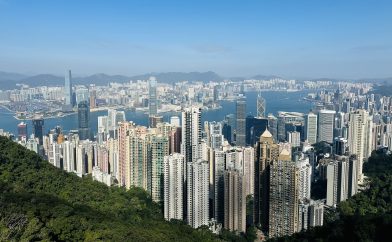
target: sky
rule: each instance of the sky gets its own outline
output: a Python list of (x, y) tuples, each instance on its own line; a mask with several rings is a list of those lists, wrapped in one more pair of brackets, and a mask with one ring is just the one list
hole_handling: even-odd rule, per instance
[(0, 0), (0, 70), (28, 74), (48, 73), (57, 74), (64, 74), (66, 69), (82, 75), (97, 73), (132, 75), (154, 72), (169, 72), (214, 71), (223, 76), (229, 77), (244, 76), (249, 77), (257, 74), (276, 75), (291, 78), (317, 78), (321, 77), (342, 78), (392, 77), (392, 1), (377, 0), (333, 1), (296, 0), (222, 1), (176, 1), (172, 0), (158, 1), (143, 0), (125, 1), (86, 0), (82, 1), (64, 0)]

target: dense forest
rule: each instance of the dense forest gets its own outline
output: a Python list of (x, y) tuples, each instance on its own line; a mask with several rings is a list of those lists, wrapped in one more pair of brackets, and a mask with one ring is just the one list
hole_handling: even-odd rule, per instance
[[(79, 241), (83, 240), (88, 241), (214, 241), (223, 239), (212, 234), (207, 228), (193, 229), (182, 222), (166, 222), (163, 218), (159, 206), (151, 201), (150, 197), (141, 189), (132, 189), (128, 191), (121, 188), (112, 187), (93, 181), (91, 177), (81, 178), (54, 167), (33, 152), (28, 150), (6, 138), (0, 136), (0, 241)], [(236, 237), (228, 232), (225, 236), (232, 236)]]
[(328, 214), (329, 218), (336, 218), (325, 222), (325, 226), (313, 228), (305, 232), (298, 233), (288, 237), (278, 238), (271, 241), (367, 241), (390, 241), (390, 236), (389, 232), (392, 231), (392, 155), (388, 154), (381, 150), (379, 151), (374, 151), (369, 159), (364, 165), (364, 171), (367, 177), (366, 184), (362, 187), (363, 191), (345, 201), (340, 203), (334, 215)]

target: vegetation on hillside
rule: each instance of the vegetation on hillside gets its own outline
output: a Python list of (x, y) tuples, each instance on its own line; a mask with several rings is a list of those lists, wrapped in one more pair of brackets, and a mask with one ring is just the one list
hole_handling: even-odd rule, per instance
[(222, 239), (212, 234), (207, 228), (195, 230), (181, 222), (164, 222), (160, 207), (151, 201), (150, 197), (143, 190), (135, 188), (128, 191), (122, 188), (110, 187), (94, 181), (90, 178), (81, 178), (56, 168), (40, 158), (36, 154), (5, 138), (0, 136), (0, 241), (90, 241), (214, 241)]

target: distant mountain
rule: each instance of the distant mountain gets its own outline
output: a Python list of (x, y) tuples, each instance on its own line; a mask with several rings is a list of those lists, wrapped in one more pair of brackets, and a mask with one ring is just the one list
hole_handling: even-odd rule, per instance
[(388, 77), (390, 78), (367, 78), (359, 79), (359, 81), (368, 82), (370, 82), (380, 84), (385, 84), (387, 85), (392, 83), (392, 77)]
[(183, 72), (174, 72), (154, 73), (150, 73), (131, 77), (132, 80), (145, 80), (149, 78), (151, 76), (155, 76), (159, 82), (167, 83), (171, 83), (170, 84), (182, 81), (187, 81), (191, 82), (200, 81), (206, 82), (213, 81), (220, 81), (224, 79), (216, 73), (211, 71), (207, 71), (209, 72), (191, 72), (187, 73)]
[(6, 72), (0, 71), (0, 82), (6, 81), (5, 82), (9, 81), (13, 81), (22, 79), (26, 77), (25, 75), (20, 74), (16, 73)]
[(273, 75), (261, 75), (260, 74), (250, 77), (250, 79), (259, 80), (268, 80), (277, 78), (281, 78), (281, 77)]
[[(101, 85), (105, 85), (111, 82), (120, 82), (120, 83), (139, 80), (147, 80), (151, 76), (155, 76), (159, 82), (166, 83), (170, 83), (170, 84), (186, 80), (190, 82), (199, 81), (207, 82), (212, 81), (220, 81), (224, 79), (214, 72), (210, 71), (206, 72), (188, 72), (190, 73), (181, 72), (147, 73), (147, 74), (131, 76), (115, 75), (109, 75), (102, 73), (95, 74), (83, 77), (73, 77), (73, 84), (78, 84), (87, 85), (92, 84)], [(50, 74), (42, 74), (31, 76), (26, 76), (14, 73), (0, 72), (0, 89), (6, 90), (16, 88), (16, 84), (26, 84), (33, 87), (46, 85), (49, 86), (56, 86), (63, 85), (64, 81), (64, 77)]]
[(131, 78), (126, 76), (120, 75), (109, 75), (102, 73), (97, 73), (99, 74), (94, 74), (89, 76), (83, 77), (73, 77), (73, 83), (76, 84), (80, 84), (87, 85), (92, 84), (101, 85), (105, 85), (111, 82), (118, 82), (122, 83), (123, 82), (127, 82), (131, 80)]
[(27, 76), (20, 74), (16, 73), (6, 72), (0, 71), (0, 90), (3, 90), (15, 88), (15, 86), (16, 82), (22, 79), (27, 77)]
[(327, 81), (336, 82), (344, 80), (345, 79), (341, 79), (327, 78), (315, 78), (317, 79), (312, 79), (309, 81)]
[(51, 86), (59, 85), (59, 83), (63, 83), (64, 81), (64, 77), (57, 76), (50, 74), (38, 74), (40, 75), (36, 75), (22, 79), (17, 81), (17, 83), (22, 84), (26, 84), (30, 86), (40, 86), (44, 85)]
[[(260, 75), (260, 74), (249, 77), (233, 77), (225, 78), (212, 71), (205, 72), (163, 72), (155, 73), (155, 72), (132, 76), (116, 75), (111, 75), (100, 73), (87, 76), (73, 76), (73, 83), (85, 85), (93, 84), (100, 85), (106, 85), (112, 82), (117, 82), (121, 83), (139, 80), (147, 80), (151, 76), (155, 76), (159, 82), (172, 84), (177, 82), (186, 81), (193, 82), (200, 81), (204, 82), (217, 81), (221, 81), (225, 79), (229, 79), (233, 81), (241, 81), (245, 79), (268, 80), (276, 78), (284, 78), (276, 75)], [(0, 90), (3, 90), (16, 88), (16, 84), (26, 84), (33, 87), (46, 85), (49, 86), (56, 86), (63, 85), (64, 81), (64, 77), (50, 74), (41, 74), (32, 76), (28, 76), (16, 73), (6, 72), (0, 71)], [(362, 81), (378, 83), (392, 83), (392, 77), (388, 78), (369, 78), (357, 79), (356, 81)], [(346, 79), (322, 78), (318, 78), (316, 79), (309, 79), (315, 81), (321, 81), (319, 80), (336, 82)]]

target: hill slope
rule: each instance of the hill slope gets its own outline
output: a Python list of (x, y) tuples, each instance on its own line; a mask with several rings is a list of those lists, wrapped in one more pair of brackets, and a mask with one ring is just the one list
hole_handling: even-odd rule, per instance
[(152, 202), (148, 195), (140, 189), (133, 189), (126, 191), (121, 188), (110, 188), (103, 184), (93, 181), (88, 177), (82, 179), (73, 174), (67, 173), (52, 166), (34, 153), (3, 137), (0, 138), (0, 241), (18, 241), (22, 240), (33, 241), (45, 240), (56, 241), (79, 241), (83, 240), (90, 241), (213, 241), (218, 239), (206, 229), (194, 230), (181, 222), (171, 223), (164, 221), (158, 205)]

